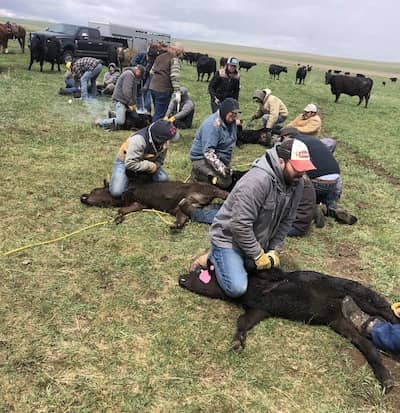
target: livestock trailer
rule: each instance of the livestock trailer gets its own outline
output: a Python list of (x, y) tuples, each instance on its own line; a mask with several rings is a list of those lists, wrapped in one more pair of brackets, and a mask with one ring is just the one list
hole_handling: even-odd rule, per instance
[(89, 22), (87, 26), (98, 29), (103, 37), (126, 39), (129, 47), (136, 50), (143, 51), (147, 50), (147, 47), (152, 43), (163, 42), (170, 45), (171, 39), (171, 35), (157, 32), (140, 28), (130, 27), (111, 23)]

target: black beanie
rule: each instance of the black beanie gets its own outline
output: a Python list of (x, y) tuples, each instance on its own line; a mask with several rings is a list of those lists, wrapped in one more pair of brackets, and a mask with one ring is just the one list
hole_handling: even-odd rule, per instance
[(176, 128), (172, 122), (159, 119), (148, 127), (148, 132), (149, 136), (157, 146), (171, 139), (175, 136), (176, 132)]
[(226, 115), (230, 112), (239, 112), (239, 105), (238, 101), (232, 98), (226, 98), (221, 104), (219, 108), (221, 120), (225, 121)]

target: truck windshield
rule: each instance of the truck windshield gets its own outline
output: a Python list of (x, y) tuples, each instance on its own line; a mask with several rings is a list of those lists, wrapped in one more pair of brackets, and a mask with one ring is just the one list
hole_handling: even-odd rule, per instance
[(66, 24), (52, 24), (54, 25), (50, 25), (46, 30), (52, 32), (60, 33), (64, 33), (69, 35), (73, 35), (76, 33), (77, 27), (78, 26)]

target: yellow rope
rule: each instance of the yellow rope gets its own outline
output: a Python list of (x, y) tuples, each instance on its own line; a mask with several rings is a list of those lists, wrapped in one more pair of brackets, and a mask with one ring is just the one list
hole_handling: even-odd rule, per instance
[(3, 256), (11, 255), (11, 254), (27, 249), (42, 245), (44, 245), (56, 242), (70, 237), (79, 233), (95, 227), (108, 224), (113, 222), (115, 220), (107, 220), (109, 221), (104, 221), (88, 226), (65, 235), (51, 240), (40, 242), (35, 243), (25, 246), (14, 249), (1, 254)]
[[(98, 226), (110, 224), (114, 222), (114, 217), (113, 219), (96, 223), (72, 232), (63, 236), (54, 239), (36, 243), (30, 244), (26, 246), (21, 247), (2, 253), (1, 252), (1, 256), (6, 256), (28, 249), (38, 246), (44, 245), (57, 242), (75, 235), (87, 230)], [(169, 226), (174, 224), (165, 219), (162, 215), (169, 215), (168, 213), (160, 211), (153, 209), (144, 209), (141, 211), (155, 213), (163, 222)]]

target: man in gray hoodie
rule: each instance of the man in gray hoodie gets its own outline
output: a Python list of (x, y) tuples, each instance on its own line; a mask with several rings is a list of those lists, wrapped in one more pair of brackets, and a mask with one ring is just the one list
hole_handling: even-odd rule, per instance
[(99, 119), (95, 121), (96, 126), (117, 129), (125, 123), (126, 119), (126, 110), (136, 111), (137, 88), (144, 74), (145, 70), (144, 66), (138, 65), (133, 67), (127, 67), (119, 77), (112, 96), (112, 100), (115, 104), (115, 117), (107, 119)]
[(303, 192), (303, 181), (302, 177), (305, 172), (315, 168), (311, 161), (307, 146), (301, 141), (294, 139), (289, 139), (283, 143), (267, 151), (265, 155), (254, 162), (251, 169), (238, 182), (215, 217), (210, 230), (211, 246), (210, 261), (214, 265), (218, 283), (228, 296), (237, 297), (245, 293), (247, 289), (247, 274), (244, 263), (246, 259), (253, 259), (258, 269), (268, 269), (272, 267), (279, 267), (279, 253), (282, 248), (285, 238), (296, 216), (296, 211)]

